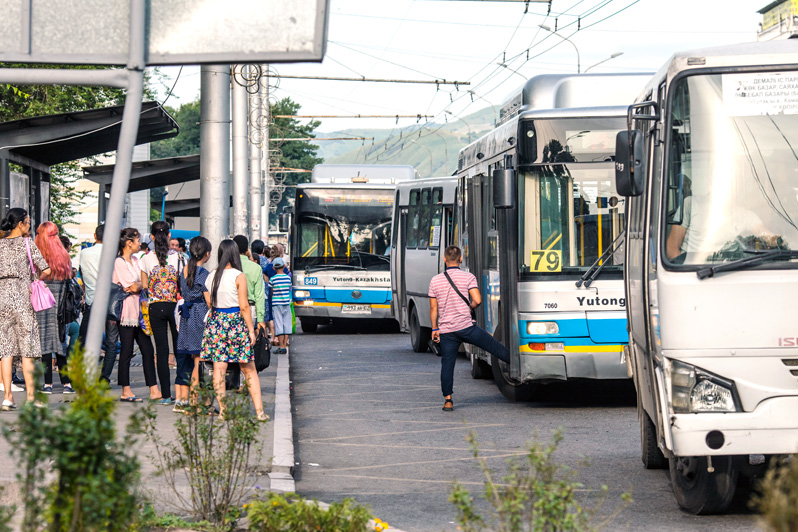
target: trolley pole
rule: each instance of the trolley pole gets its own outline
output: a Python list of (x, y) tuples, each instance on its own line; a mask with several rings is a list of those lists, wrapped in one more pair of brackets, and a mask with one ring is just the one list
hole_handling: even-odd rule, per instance
[(212, 270), (217, 266), (216, 253), (221, 241), (227, 237), (229, 230), (229, 209), (230, 195), (229, 191), (230, 171), (230, 65), (206, 65), (201, 67), (201, 107), (200, 130), (201, 161), (200, 166), (200, 232), (212, 243), (213, 251), (207, 267)]
[(243, 65), (233, 65), (233, 77), (231, 85), (232, 99), (232, 134), (233, 168), (232, 191), (233, 202), (232, 211), (232, 233), (244, 235), (251, 240), (248, 221), (248, 201), (247, 197), (249, 185), (248, 180), (248, 139), (247, 116), (247, 95), (242, 76)]
[[(250, 192), (249, 227), (253, 239), (261, 237), (261, 191), (262, 187), (261, 174), (261, 135), (258, 129), (258, 118), (260, 111), (257, 103), (263, 104), (262, 96), (259, 91), (249, 91), (249, 104), (248, 127), (250, 148), (249, 157), (249, 182)], [(253, 71), (248, 71), (248, 78), (254, 75)]]

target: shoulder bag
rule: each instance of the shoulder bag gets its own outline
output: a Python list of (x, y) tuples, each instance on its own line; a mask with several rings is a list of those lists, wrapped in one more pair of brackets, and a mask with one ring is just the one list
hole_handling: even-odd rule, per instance
[(447, 280), (457, 294), (468, 306), (470, 310), (471, 318), (474, 321), (476, 321), (476, 314), (475, 309), (471, 307), (470, 299), (466, 298), (459, 290), (456, 286), (446, 270), (444, 270), (444, 274)]
[(32, 261), (31, 253), (29, 243), (29, 238), (25, 238), (25, 245), (31, 269), (31, 274), (34, 279), (31, 284), (31, 303), (35, 313), (55, 307), (55, 297), (43, 281), (35, 278), (36, 271)]
[(265, 335), (262, 329), (259, 329), (256, 341), (253, 347), (255, 367), (258, 372), (260, 372), (264, 369), (268, 368), (270, 364), (270, 347), (268, 338)]

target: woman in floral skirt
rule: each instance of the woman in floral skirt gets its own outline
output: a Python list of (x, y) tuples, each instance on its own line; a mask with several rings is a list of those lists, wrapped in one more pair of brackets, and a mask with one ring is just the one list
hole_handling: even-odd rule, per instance
[(246, 379), (250, 395), (256, 410), (258, 420), (265, 421), (269, 419), (263, 410), (259, 378), (255, 367), (252, 347), (256, 340), (247, 295), (247, 282), (242, 270), (238, 246), (233, 240), (228, 239), (221, 241), (218, 252), (218, 268), (209, 274), (205, 283), (209, 291), (204, 294), (210, 310), (203, 337), (201, 358), (213, 362), (213, 383), (219, 403), (220, 417), (224, 417), (225, 378), (228, 364), (238, 363)]

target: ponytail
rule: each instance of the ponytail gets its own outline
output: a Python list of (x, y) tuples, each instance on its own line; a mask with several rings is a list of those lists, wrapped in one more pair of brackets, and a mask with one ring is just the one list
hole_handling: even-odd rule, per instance
[(208, 239), (201, 236), (197, 236), (191, 240), (189, 247), (190, 258), (184, 271), (185, 275), (186, 283), (190, 289), (194, 288), (195, 277), (199, 261), (203, 259), (207, 253), (208, 253), (212, 250), (212, 246)]
[(169, 242), (170, 228), (166, 221), (158, 220), (151, 225), (151, 233), (154, 244), (154, 250), (160, 266), (164, 267), (167, 263), (167, 258), (169, 251)]

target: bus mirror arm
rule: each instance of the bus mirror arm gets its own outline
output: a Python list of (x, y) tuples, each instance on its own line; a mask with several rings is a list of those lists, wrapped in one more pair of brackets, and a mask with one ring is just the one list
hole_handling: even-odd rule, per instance
[(575, 283), (577, 288), (581, 287), (584, 283), (585, 288), (589, 288), (592, 283), (606, 264), (605, 258), (616, 250), (621, 240), (625, 235), (625, 231), (622, 231), (615, 239), (612, 243), (591, 266), (585, 274)]

